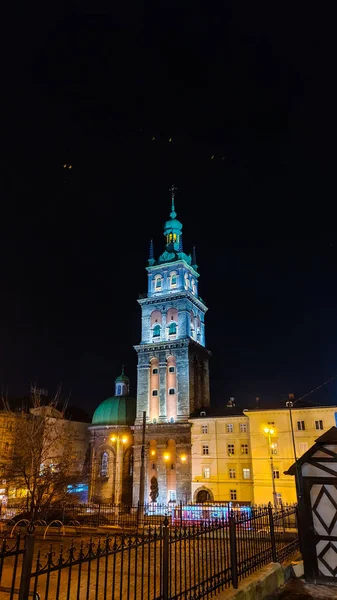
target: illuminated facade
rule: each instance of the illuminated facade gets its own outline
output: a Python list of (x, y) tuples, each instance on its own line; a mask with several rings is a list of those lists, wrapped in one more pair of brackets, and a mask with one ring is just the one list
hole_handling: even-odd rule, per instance
[(7, 501), (8, 495), (8, 487), (6, 479), (6, 469), (12, 458), (15, 438), (15, 419), (6, 411), (0, 411), (0, 506)]
[[(155, 261), (152, 241), (148, 263), (148, 294), (139, 300), (142, 313), (141, 342), (135, 348), (138, 354), (137, 411), (134, 431), (135, 439), (135, 465), (140, 465), (140, 461), (143, 411), (146, 411), (146, 442), (149, 449), (146, 462), (145, 501), (149, 501), (151, 479), (155, 478), (158, 483), (158, 502), (189, 501), (191, 493), (191, 425), (189, 421), (190, 414), (209, 405), (209, 352), (205, 347), (205, 326), (204, 319), (207, 308), (198, 294), (198, 280), (199, 276), (194, 250), (192, 256), (183, 251), (181, 222), (177, 220), (174, 203), (174, 189), (172, 189), (172, 206), (169, 220), (165, 223), (164, 234), (166, 243), (164, 252)], [(139, 500), (139, 467), (134, 471), (134, 503)]]
[(90, 460), (89, 497), (90, 501), (120, 504), (132, 504), (133, 452), (133, 434), (130, 427), (135, 421), (135, 399), (129, 396), (129, 379), (122, 368), (122, 373), (115, 381), (115, 395), (104, 400), (96, 409), (93, 416), (92, 423), (89, 427), (90, 435)]
[[(44, 422), (44, 435), (41, 456), (41, 460), (56, 464), (61, 460), (67, 447), (67, 452), (71, 452), (71, 469), (67, 474), (71, 478), (73, 474), (76, 479), (76, 485), (71, 487), (74, 494), (79, 490), (78, 481), (78, 473), (83, 475), (80, 494), (81, 500), (86, 501), (88, 496), (87, 492), (88, 486), (87, 475), (88, 461), (88, 424), (66, 419), (62, 412), (51, 406), (41, 406), (30, 409), (30, 413), (40, 417)], [(20, 443), (17, 436), (16, 427), (16, 419), (21, 417), (19, 413), (4, 411), (0, 411), (0, 506), (12, 501), (15, 502), (27, 495), (27, 490), (9, 483), (6, 477), (6, 470), (9, 466), (15, 454), (16, 445)], [(50, 436), (47, 431), (53, 432)]]
[[(275, 496), (276, 502), (291, 503), (296, 502), (295, 479), (283, 474), (294, 462), (294, 450), (291, 429), (289, 409), (285, 407), (278, 409), (252, 409), (241, 411), (233, 406), (227, 406), (223, 416), (213, 416), (202, 410), (198, 417), (191, 418), (192, 430), (192, 497), (194, 501), (231, 501), (239, 503), (265, 504), (269, 502), (273, 503)], [(309, 449), (320, 435), (336, 424), (337, 406), (324, 407), (293, 407), (292, 412), (293, 427), (296, 453), (297, 458)]]

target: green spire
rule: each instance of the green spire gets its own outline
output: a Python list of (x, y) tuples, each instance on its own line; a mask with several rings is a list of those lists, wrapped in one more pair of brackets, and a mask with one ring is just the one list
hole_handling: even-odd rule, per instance
[(172, 185), (169, 191), (171, 192), (171, 200), (172, 202), (171, 211), (170, 215), (171, 219), (176, 219), (174, 218), (178, 215), (177, 214), (175, 211), (175, 206), (174, 204), (176, 187), (173, 185)]
[(180, 237), (182, 233), (182, 225), (180, 221), (176, 219), (177, 214), (175, 210), (175, 206), (174, 202), (175, 198), (175, 193), (176, 189), (173, 184), (170, 189), (171, 197), (171, 206), (170, 219), (165, 223), (164, 230), (164, 234), (166, 238), (166, 250), (170, 252), (178, 252), (179, 250)]

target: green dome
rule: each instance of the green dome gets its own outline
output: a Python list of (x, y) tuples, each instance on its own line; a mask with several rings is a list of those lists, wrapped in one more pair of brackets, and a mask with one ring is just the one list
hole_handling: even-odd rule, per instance
[(182, 229), (182, 223), (176, 219), (171, 219), (166, 222), (164, 228), (166, 233), (166, 230), (171, 230), (169, 229), (181, 231)]
[[(92, 422), (93, 425), (130, 425), (134, 424), (136, 413), (136, 399), (129, 396), (113, 396), (103, 401), (96, 409), (93, 415)], [(129, 379), (125, 376), (126, 379)]]
[(130, 383), (130, 379), (125, 375), (124, 374), (123, 372), (121, 375), (116, 378), (115, 383), (119, 382), (123, 382)]

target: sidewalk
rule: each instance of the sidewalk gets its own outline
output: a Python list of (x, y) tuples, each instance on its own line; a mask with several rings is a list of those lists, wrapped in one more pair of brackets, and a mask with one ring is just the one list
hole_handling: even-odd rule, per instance
[(301, 579), (291, 579), (275, 593), (265, 598), (265, 600), (336, 600), (337, 596), (337, 586), (319, 585), (305, 583), (305, 581)]

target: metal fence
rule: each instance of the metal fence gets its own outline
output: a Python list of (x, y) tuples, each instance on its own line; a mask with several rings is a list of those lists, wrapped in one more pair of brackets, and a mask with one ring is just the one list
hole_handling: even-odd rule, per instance
[(57, 548), (30, 535), (25, 538), (25, 549), (22, 548), (22, 540), (19, 536), (11, 549), (8, 538), (2, 543), (0, 555), (0, 590), (8, 592), (4, 599), (12, 600), (20, 590), (19, 600), (28, 600), (29, 596), (46, 600), (106, 600), (112, 598), (119, 600), (191, 600), (197, 598), (210, 598), (231, 585), (236, 588), (240, 580), (270, 561), (283, 561), (298, 548), (296, 507), (291, 507), (274, 510), (272, 506), (225, 512), (221, 509), (221, 517), (211, 516), (218, 512), (213, 505), (213, 511), (203, 510), (210, 518), (191, 521), (191, 513), (182, 526), (174, 522), (174, 517), (162, 516), (160, 525), (148, 524), (137, 530), (116, 532), (103, 538), (74, 540), (64, 538), (62, 546)]

